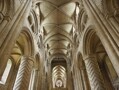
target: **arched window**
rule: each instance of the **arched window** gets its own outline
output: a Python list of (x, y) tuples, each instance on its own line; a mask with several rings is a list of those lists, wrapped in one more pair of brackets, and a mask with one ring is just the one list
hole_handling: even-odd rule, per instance
[(35, 25), (34, 27), (35, 24), (33, 16), (33, 14), (30, 14), (28, 17), (29, 26), (30, 26), (32, 31), (34, 32), (35, 30)]
[(12, 64), (11, 58), (10, 60), (9, 58), (5, 69), (1, 79), (0, 82), (0, 84), (5, 84), (7, 80), (7, 78), (9, 74)]
[(57, 80), (56, 83), (56, 87), (62, 87), (63, 85), (62, 80)]
[(53, 88), (66, 88), (66, 69), (61, 65), (56, 65), (52, 70), (52, 78)]

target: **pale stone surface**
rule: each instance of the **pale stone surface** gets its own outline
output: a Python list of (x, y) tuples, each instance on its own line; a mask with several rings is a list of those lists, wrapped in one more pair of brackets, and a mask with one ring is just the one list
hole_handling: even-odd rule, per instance
[[(12, 66), (10, 70), (8, 69), (9, 74), (4, 84), (0, 83), (0, 90), (114, 90), (118, 90), (119, 86), (119, 25), (119, 0), (59, 0), (1, 0), (0, 3), (0, 82), (6, 67), (9, 58), (12, 62)], [(61, 87), (57, 87), (56, 83), (59, 79), (62, 83)], [(93, 53), (94, 57), (91, 57)]]

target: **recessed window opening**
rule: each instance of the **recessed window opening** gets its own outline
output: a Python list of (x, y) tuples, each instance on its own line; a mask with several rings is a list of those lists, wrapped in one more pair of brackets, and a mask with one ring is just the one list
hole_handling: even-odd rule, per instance
[(0, 84), (5, 84), (7, 80), (9, 74), (12, 64), (11, 58), (10, 60), (9, 58), (5, 69), (1, 79), (0, 82)]
[(63, 66), (59, 65), (55, 66), (52, 70), (52, 76), (53, 88), (66, 88), (66, 70)]

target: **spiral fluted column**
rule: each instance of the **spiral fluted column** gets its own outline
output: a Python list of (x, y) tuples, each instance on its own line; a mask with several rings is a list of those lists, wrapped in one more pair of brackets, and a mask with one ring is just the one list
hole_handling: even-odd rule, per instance
[(85, 64), (88, 76), (90, 84), (91, 90), (105, 90), (103, 81), (101, 73), (97, 62), (96, 57), (95, 55), (89, 55), (91, 56), (86, 56), (84, 59)]
[(23, 56), (21, 59), (21, 61), (17, 75), (16, 80), (14, 85), (13, 90), (28, 90), (29, 86), (29, 85), (31, 74), (32, 69), (33, 65), (33, 59), (32, 58)]

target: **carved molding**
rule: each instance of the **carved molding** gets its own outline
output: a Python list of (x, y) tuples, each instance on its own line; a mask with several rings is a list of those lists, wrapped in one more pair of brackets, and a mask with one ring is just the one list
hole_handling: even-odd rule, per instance
[(4, 17), (2, 13), (0, 13), (0, 24), (2, 22)]

